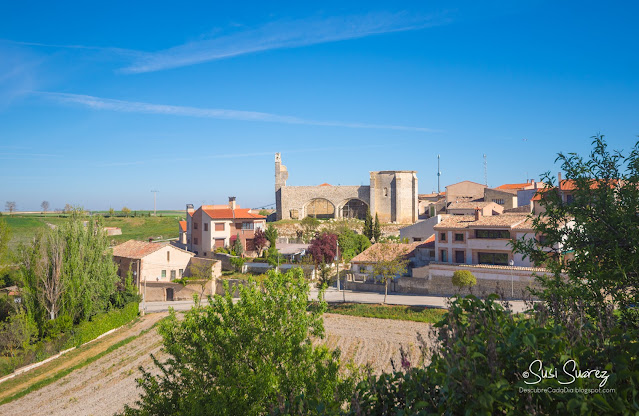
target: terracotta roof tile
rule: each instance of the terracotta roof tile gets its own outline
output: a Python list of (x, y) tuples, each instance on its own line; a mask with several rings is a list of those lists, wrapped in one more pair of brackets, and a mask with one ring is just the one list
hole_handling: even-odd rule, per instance
[(448, 209), (466, 209), (483, 208), (491, 204), (495, 204), (494, 202), (482, 201), (462, 201), (458, 202), (452, 202), (448, 207)]
[(179, 221), (180, 230), (185, 232), (187, 229), (187, 222), (185, 221)]
[(155, 243), (133, 240), (130, 240), (118, 245), (113, 248), (113, 256), (136, 259), (140, 259), (161, 249), (169, 245), (168, 243)]
[(519, 183), (515, 184), (505, 184), (501, 185), (494, 189), (507, 190), (505, 189), (516, 190), (521, 190), (525, 188), (526, 187), (531, 185), (531, 183)]
[(333, 186), (327, 183), (323, 183), (318, 186)]
[(512, 213), (490, 216), (483, 216), (476, 220), (474, 216), (467, 215), (459, 216), (451, 216), (444, 219), (438, 224), (434, 226), (435, 230), (472, 228), (481, 227), (495, 227), (514, 228), (527, 220), (528, 214)]
[(250, 213), (250, 209), (237, 209), (233, 210), (229, 208), (223, 209), (212, 209), (202, 208), (202, 211), (206, 213), (210, 217), (213, 219), (263, 219), (267, 217), (257, 214)]

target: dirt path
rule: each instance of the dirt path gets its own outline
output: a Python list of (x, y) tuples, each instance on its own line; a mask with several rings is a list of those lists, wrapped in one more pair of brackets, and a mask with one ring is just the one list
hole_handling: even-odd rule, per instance
[[(113, 352), (41, 389), (0, 407), (0, 415), (28, 414), (35, 415), (110, 415), (122, 410), (125, 404), (133, 404), (140, 394), (135, 380), (140, 374), (138, 370), (139, 365), (151, 370), (154, 366), (149, 354), (154, 353), (158, 358), (162, 358), (160, 337), (154, 329)], [(420, 332), (426, 336), (429, 328), (428, 324), (403, 321), (398, 321), (325, 314), (325, 326), (327, 335), (326, 342), (331, 347), (339, 347), (342, 351), (342, 357), (361, 365), (370, 363), (376, 372), (391, 371), (390, 358), (398, 359), (400, 344), (405, 346), (411, 353), (411, 360), (416, 360), (418, 355), (416, 333)], [(127, 331), (140, 333), (142, 325), (147, 328), (166, 314), (150, 314), (144, 320)]]

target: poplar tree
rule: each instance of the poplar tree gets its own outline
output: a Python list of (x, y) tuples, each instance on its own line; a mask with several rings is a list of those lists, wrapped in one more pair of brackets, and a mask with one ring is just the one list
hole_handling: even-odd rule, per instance
[(376, 212), (373, 228), (372, 234), (374, 239), (376, 243), (380, 242), (381, 236), (381, 227), (377, 213)]
[(372, 241), (373, 239), (373, 220), (369, 209), (367, 209), (365, 220), (364, 224), (363, 233), (368, 239)]

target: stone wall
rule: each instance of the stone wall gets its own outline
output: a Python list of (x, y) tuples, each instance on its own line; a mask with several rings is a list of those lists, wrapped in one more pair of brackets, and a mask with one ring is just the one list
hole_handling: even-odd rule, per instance
[[(166, 282), (148, 281), (146, 284), (146, 299), (148, 302), (167, 301), (167, 289), (173, 289), (173, 301), (192, 300), (194, 294), (200, 295), (202, 292), (202, 287), (198, 282), (194, 281), (186, 285), (178, 283)], [(204, 298), (215, 293), (215, 278), (205, 283), (203, 297)], [(145, 292), (145, 287), (143, 283), (140, 289), (143, 295)]]
[(307, 215), (306, 210), (306, 205), (314, 199), (320, 198), (328, 200), (336, 211), (337, 217), (341, 217), (341, 208), (351, 199), (359, 199), (368, 206), (370, 199), (370, 186), (286, 186), (281, 188), (281, 206), (282, 212), (281, 219), (302, 219)]

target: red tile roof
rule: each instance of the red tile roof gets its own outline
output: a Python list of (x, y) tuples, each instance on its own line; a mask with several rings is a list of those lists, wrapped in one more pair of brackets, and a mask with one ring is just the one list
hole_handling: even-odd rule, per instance
[(264, 219), (267, 217), (257, 214), (250, 213), (250, 209), (245, 209), (237, 208), (233, 210), (229, 208), (223, 209), (212, 209), (202, 208), (202, 211), (206, 213), (210, 218), (215, 219)]
[(529, 183), (520, 183), (516, 184), (504, 184), (494, 189), (516, 189), (514, 190), (523, 189), (526, 187), (532, 185)]
[(179, 221), (180, 230), (186, 232), (187, 228), (187, 222), (185, 221)]
[(327, 183), (323, 183), (323, 184), (318, 185), (321, 186), (333, 186)]
[(133, 240), (129, 240), (119, 245), (118, 245), (113, 248), (113, 256), (136, 259), (140, 259), (161, 249), (170, 244), (166, 243), (153, 243)]

